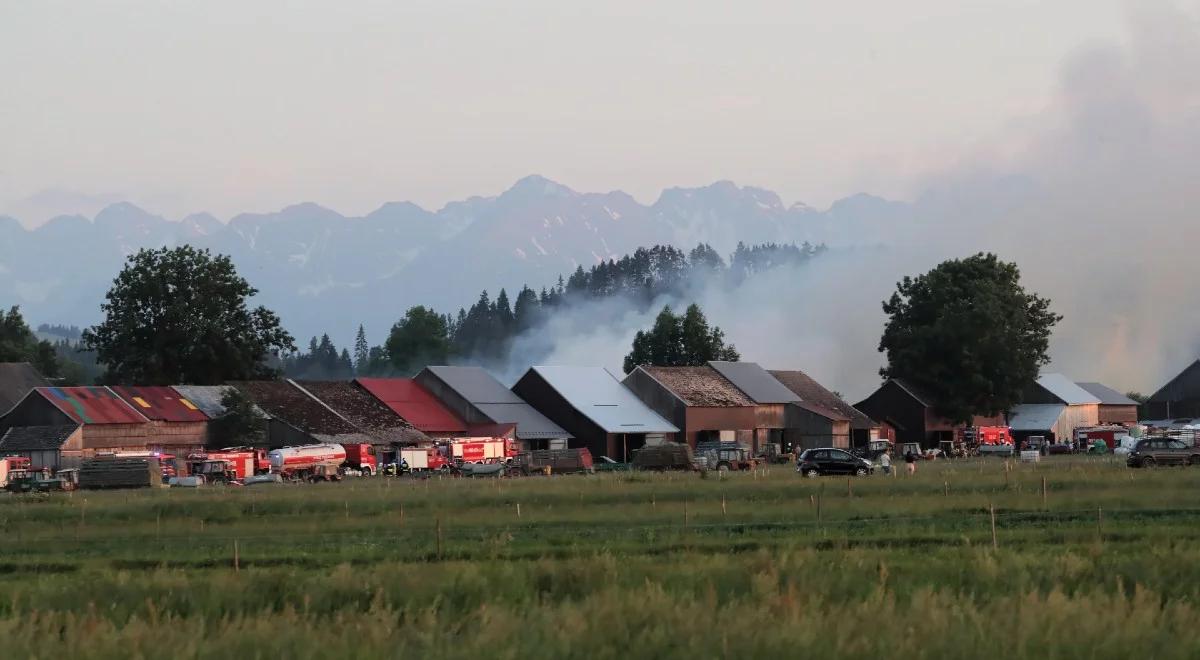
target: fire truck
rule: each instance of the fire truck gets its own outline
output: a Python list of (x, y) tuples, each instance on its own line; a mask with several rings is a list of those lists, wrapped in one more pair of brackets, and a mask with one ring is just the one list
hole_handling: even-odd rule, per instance
[(401, 469), (411, 472), (420, 472), (446, 470), (450, 468), (451, 463), (447, 456), (446, 445), (405, 448), (400, 450)]
[(454, 464), (459, 465), (467, 463), (509, 463), (520, 453), (519, 445), (515, 440), (503, 438), (480, 437), (478, 438), (455, 438), (449, 442), (451, 460)]
[(288, 479), (318, 481), (326, 480), (333, 481), (339, 480), (347, 468), (357, 470), (366, 475), (376, 474), (378, 467), (374, 447), (368, 444), (349, 444), (345, 445), (327, 443), (283, 448), (270, 451), (267, 456), (270, 463), (271, 471), (279, 474)]
[(23, 478), (29, 474), (32, 468), (31, 459), (26, 457), (12, 456), (0, 458), (0, 488), (5, 487), (11, 482), (18, 479)]
[(194, 453), (188, 456), (188, 474), (203, 476), (208, 482), (219, 481), (227, 482), (244, 480), (250, 476), (269, 472), (271, 467), (266, 450), (236, 447), (212, 451)]

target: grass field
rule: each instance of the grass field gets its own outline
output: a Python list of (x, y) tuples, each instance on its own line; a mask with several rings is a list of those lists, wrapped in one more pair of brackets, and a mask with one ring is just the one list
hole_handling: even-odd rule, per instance
[(1006, 465), (998, 459), (923, 464), (917, 477), (803, 480), (784, 465), (757, 476), (615, 474), (496, 480), (351, 480), (339, 484), (0, 496), (0, 648), (12, 658), (196, 657), (201, 658), (447, 657), (552, 658), (774, 657), (925, 658), (1195, 658), (1200, 654), (1200, 469), (1132, 471), (1115, 459), (1054, 457), (1038, 465)]

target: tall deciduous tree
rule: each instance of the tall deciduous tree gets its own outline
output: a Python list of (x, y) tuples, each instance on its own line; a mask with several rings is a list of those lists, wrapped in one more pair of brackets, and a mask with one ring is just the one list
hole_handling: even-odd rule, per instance
[(992, 416), (1006, 413), (1020, 401), (1024, 389), (1037, 378), (1040, 368), (1049, 362), (1047, 351), (1052, 328), (1062, 317), (1050, 311), (1050, 301), (1022, 288), (1018, 266), (999, 260), (995, 255), (981, 253), (965, 259), (946, 261), (918, 278), (905, 277), (883, 308), (889, 317), (878, 349), (887, 356), (887, 366), (880, 371), (885, 378), (903, 378), (927, 392), (937, 413), (955, 422), (969, 423), (974, 415)]
[(12, 306), (8, 312), (0, 315), (0, 362), (30, 362), (43, 376), (56, 377), (60, 375), (60, 366), (54, 345), (47, 341), (38, 339), (26, 323), (17, 306)]
[(258, 291), (238, 275), (229, 257), (185, 246), (173, 248), (143, 249), (130, 257), (101, 305), (106, 320), (83, 333), (83, 345), (97, 353), (97, 361), (107, 366), (104, 381), (141, 384), (215, 384), (230, 380), (272, 377), (276, 375), (267, 360), (283, 351), (295, 350), (292, 337), (280, 326), (279, 317), (264, 307), (249, 308), (247, 302)]
[(725, 344), (723, 331), (716, 327), (710, 327), (698, 305), (691, 304), (682, 316), (675, 315), (669, 306), (665, 306), (656, 318), (654, 326), (648, 331), (639, 331), (634, 339), (631, 352), (624, 359), (624, 369), (628, 373), (640, 365), (671, 366), (701, 366), (712, 360), (738, 361), (740, 357), (734, 346)]
[(423, 306), (416, 306), (409, 309), (401, 320), (394, 325), (386, 342), (385, 347), (394, 367), (401, 373), (408, 374), (427, 364), (444, 364), (449, 357), (450, 347), (446, 318)]

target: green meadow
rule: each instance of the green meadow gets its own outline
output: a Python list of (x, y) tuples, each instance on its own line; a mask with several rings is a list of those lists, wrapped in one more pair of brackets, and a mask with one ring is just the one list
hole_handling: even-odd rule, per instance
[(332, 484), (98, 492), (0, 497), (0, 638), (7, 658), (572, 658), (812, 657), (821, 654), (852, 658), (1129, 658), (1194, 658), (1200, 653), (1200, 469), (1130, 470), (1113, 458), (1052, 457), (1038, 464), (1007, 464), (998, 459), (922, 463), (917, 476), (803, 479), (786, 466), (731, 476), (627, 473), (509, 479), (361, 479)]

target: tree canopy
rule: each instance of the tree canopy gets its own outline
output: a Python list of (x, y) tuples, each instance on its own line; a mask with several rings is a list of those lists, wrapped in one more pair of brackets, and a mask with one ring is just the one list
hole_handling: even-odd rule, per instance
[(145, 384), (216, 384), (231, 380), (267, 378), (277, 374), (267, 361), (283, 351), (295, 351), (293, 339), (281, 326), (278, 316), (264, 307), (248, 308), (248, 300), (258, 291), (239, 275), (229, 257), (186, 246), (172, 248), (144, 249), (129, 257), (101, 306), (106, 316), (103, 322), (83, 332), (83, 345), (96, 352), (98, 362), (106, 366), (105, 382)]
[(1004, 415), (1021, 400), (1024, 389), (1037, 378), (1041, 367), (1049, 362), (1047, 351), (1052, 328), (1062, 317), (1050, 311), (1050, 301), (1022, 288), (1018, 266), (1000, 260), (994, 255), (981, 253), (965, 259), (945, 261), (923, 276), (904, 278), (882, 309), (889, 317), (878, 349), (886, 354), (887, 366), (880, 371), (883, 377), (904, 379), (927, 392), (937, 413), (957, 423), (969, 423), (974, 415)]
[(422, 306), (416, 306), (409, 309), (401, 320), (394, 325), (385, 345), (385, 349), (395, 369), (404, 374), (410, 375), (416, 370), (428, 364), (445, 364), (450, 352), (450, 337), (447, 319), (429, 308)]
[(7, 313), (0, 313), (0, 362), (29, 362), (45, 377), (57, 377), (61, 373), (55, 346), (47, 341), (38, 339), (26, 323), (17, 306), (12, 306)]
[(701, 366), (712, 360), (738, 361), (740, 357), (734, 346), (725, 344), (723, 331), (717, 327), (709, 327), (707, 320), (698, 305), (692, 303), (682, 316), (676, 315), (669, 306), (664, 306), (658, 315), (652, 328), (648, 331), (638, 331), (633, 342), (631, 352), (624, 358), (624, 370), (629, 372), (642, 365), (666, 366)]

